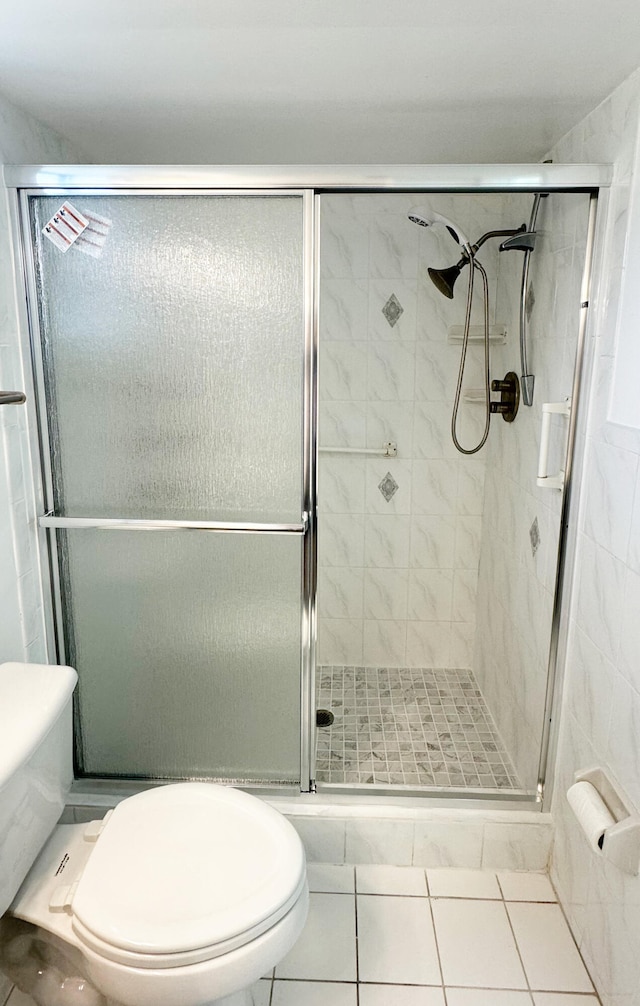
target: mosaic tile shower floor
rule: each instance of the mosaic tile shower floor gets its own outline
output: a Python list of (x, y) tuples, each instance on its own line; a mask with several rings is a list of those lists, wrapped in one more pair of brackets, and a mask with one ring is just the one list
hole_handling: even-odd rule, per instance
[(324, 666), (318, 668), (318, 708), (331, 710), (335, 718), (332, 725), (318, 729), (316, 777), (318, 781), (336, 783), (387, 784), (465, 788), (518, 789), (519, 782), (472, 672), (463, 669), (387, 668)]

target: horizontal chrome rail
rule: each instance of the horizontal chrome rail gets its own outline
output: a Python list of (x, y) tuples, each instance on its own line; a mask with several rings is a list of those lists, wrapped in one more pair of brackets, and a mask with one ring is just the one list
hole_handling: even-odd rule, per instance
[(4, 392), (0, 391), (0, 405), (15, 404), (22, 404), (26, 402), (26, 395), (21, 392)]
[(387, 457), (396, 457), (398, 452), (396, 443), (392, 442), (387, 442), (380, 447), (376, 448), (354, 447), (330, 446), (319, 446), (319, 453), (325, 453), (367, 455), (373, 455)]
[(197, 165), (186, 166), (164, 165), (5, 165), (3, 173), (6, 187), (49, 189), (107, 189), (164, 188), (178, 190), (217, 188), (290, 188), (311, 188), (322, 191), (510, 191), (533, 192), (594, 190), (611, 183), (612, 166), (608, 164), (513, 163), (509, 164), (396, 165)]
[(308, 517), (305, 512), (300, 523), (290, 524), (212, 521), (205, 521), (102, 518), (62, 517), (50, 513), (39, 517), (38, 522), (42, 528), (119, 530), (132, 531), (141, 530), (145, 531), (164, 530), (194, 530), (209, 531), (221, 533), (303, 534), (307, 531)]

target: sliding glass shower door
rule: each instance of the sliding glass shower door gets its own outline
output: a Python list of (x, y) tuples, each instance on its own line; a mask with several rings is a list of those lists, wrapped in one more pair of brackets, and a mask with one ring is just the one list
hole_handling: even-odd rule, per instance
[[(293, 193), (167, 195), (57, 192), (28, 198), (38, 312), (31, 317), (43, 350), (36, 362), (41, 388), (44, 437), (50, 459), (49, 513), (41, 523), (53, 530), (66, 658), (79, 672), (76, 730), (79, 771), (92, 775), (159, 778), (203, 777), (250, 782), (301, 782), (301, 626), (306, 626), (302, 587), (306, 533), (304, 460), (306, 195)], [(43, 230), (65, 200), (96, 228), (98, 249), (78, 240), (64, 252)]]

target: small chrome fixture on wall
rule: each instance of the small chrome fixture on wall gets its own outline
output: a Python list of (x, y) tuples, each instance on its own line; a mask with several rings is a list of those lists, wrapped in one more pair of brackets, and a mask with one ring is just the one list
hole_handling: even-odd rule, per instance
[(502, 380), (492, 380), (490, 389), (494, 392), (500, 392), (501, 396), (500, 401), (490, 401), (490, 407), (491, 413), (501, 414), (504, 421), (512, 423), (518, 411), (520, 400), (520, 390), (518, 378), (514, 371), (509, 371)]
[(26, 395), (21, 392), (14, 392), (6, 391), (4, 392), (0, 392), (0, 405), (17, 404), (23, 404), (26, 400)]

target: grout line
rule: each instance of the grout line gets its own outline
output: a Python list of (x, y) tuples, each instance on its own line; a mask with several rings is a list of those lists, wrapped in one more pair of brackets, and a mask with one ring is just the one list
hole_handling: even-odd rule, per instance
[(359, 945), (358, 922), (358, 903), (357, 899), (358, 895), (357, 878), (357, 871), (354, 866), (354, 901), (355, 923), (355, 953), (356, 975), (356, 1006), (359, 1006), (360, 1001), (359, 990), (360, 981), (359, 964)]
[[(593, 978), (590, 968), (588, 967), (575, 936), (564, 907), (559, 898), (555, 886), (551, 880), (550, 874), (548, 872), (547, 875), (557, 899), (554, 903), (558, 905), (568, 928), (572, 939), (584, 968), (592, 985), (598, 1004), (603, 1003), (598, 992), (596, 984)], [(586, 995), (591, 993), (582, 993)]]
[[(442, 989), (445, 1006), (447, 1006), (448, 1000), (445, 984), (438, 938), (431, 896), (428, 900), (430, 916), (431, 917), (435, 944)], [(428, 887), (427, 871), (425, 867), (425, 880)]]
[(520, 949), (510, 915), (508, 911), (507, 904), (503, 898), (503, 906), (514, 941), (515, 946), (527, 986), (532, 1004), (535, 1006), (533, 998), (533, 994)]

